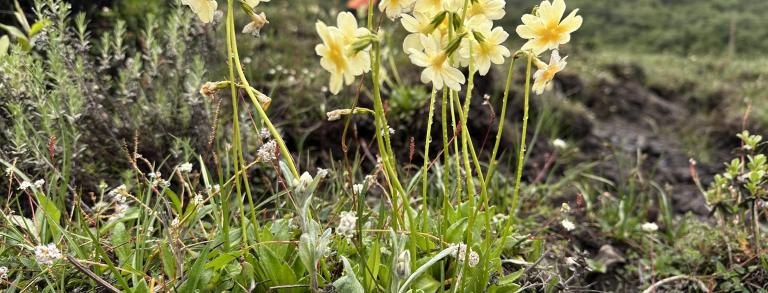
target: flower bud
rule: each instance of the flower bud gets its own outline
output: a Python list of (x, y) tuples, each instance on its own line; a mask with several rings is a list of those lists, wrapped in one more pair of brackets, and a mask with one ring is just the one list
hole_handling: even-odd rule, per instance
[(217, 90), (225, 89), (226, 88), (230, 85), (230, 81), (220, 81), (218, 82), (207, 82), (201, 87), (200, 91), (201, 95), (212, 98)]
[(265, 13), (261, 12), (260, 14), (252, 14), (251, 19), (252, 21), (245, 25), (241, 33), (250, 34), (256, 37), (260, 37), (260, 31), (265, 25), (269, 23)]

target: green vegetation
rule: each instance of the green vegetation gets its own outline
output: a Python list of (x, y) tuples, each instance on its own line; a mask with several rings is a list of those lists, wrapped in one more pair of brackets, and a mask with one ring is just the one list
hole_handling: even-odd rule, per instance
[[(760, 1), (568, 0), (566, 14), (577, 7), (585, 22), (568, 44), (557, 43), (569, 63), (563, 72), (547, 48), (542, 54), (516, 50), (526, 42), (514, 32), (521, 16), (539, 2), (507, 0), (505, 18), (491, 21), (511, 35), (502, 45), (511, 52), (486, 75), (480, 75), (478, 58), (449, 62), (491, 51), (468, 48), (492, 37), (475, 23), (462, 21), (463, 9), (431, 16), (446, 21), (434, 29), (445, 42), (433, 52), (426, 48), (403, 49), (403, 39), (410, 33), (375, 9), (354, 13), (362, 32), (352, 36), (334, 28), (316, 26), (317, 20), (335, 28), (342, 1), (218, 0), (219, 15), (203, 7), (157, 1), (118, 1), (108, 9), (74, 0), (75, 13), (65, 0), (39, 0), (0, 7), (17, 13), (2, 17), (0, 50), (0, 290), (7, 292), (518, 292), (531, 291), (768, 292), (767, 226), (768, 171), (762, 134), (768, 131), (767, 58), (755, 57), (768, 48), (767, 18), (768, 4)], [(437, 77), (422, 78), (421, 71), (442, 61), (466, 78), (460, 89), (435, 86)], [(334, 95), (328, 64), (340, 58), (366, 69), (347, 69), (355, 78)], [(548, 68), (555, 77), (541, 96), (530, 90)], [(345, 45), (334, 55), (319, 49), (318, 43), (333, 53), (330, 35)], [(416, 63), (414, 52), (447, 58)], [(242, 32), (245, 25), (262, 26), (259, 37)], [(258, 17), (263, 10), (269, 23)]]

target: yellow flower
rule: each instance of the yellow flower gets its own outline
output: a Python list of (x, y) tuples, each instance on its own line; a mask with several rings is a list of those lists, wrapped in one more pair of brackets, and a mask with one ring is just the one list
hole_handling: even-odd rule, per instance
[(414, 3), (417, 0), (382, 0), (379, 5), (379, 9), (387, 15), (390, 19), (394, 19), (400, 16), (405, 12), (408, 12), (412, 8)]
[(549, 49), (557, 49), (559, 45), (568, 43), (570, 39), (570, 34), (578, 29), (582, 23), (582, 17), (577, 15), (578, 9), (573, 10), (568, 16), (561, 20), (566, 8), (564, 0), (555, 0), (552, 4), (548, 0), (544, 0), (540, 5), (537, 11), (537, 15), (525, 14), (522, 18), (523, 25), (519, 25), (516, 29), (516, 31), (520, 37), (530, 40), (522, 47), (522, 50), (531, 50), (537, 55)]
[(546, 64), (537, 58), (533, 59), (538, 69), (534, 74), (534, 83), (531, 89), (538, 95), (542, 94), (546, 86), (553, 80), (555, 75), (566, 67), (567, 63), (566, 60), (567, 56), (561, 59), (558, 50), (553, 50), (550, 59), (549, 64)]
[(321, 66), (331, 73), (329, 90), (334, 94), (338, 94), (344, 84), (348, 85), (352, 83), (357, 75), (359, 75), (370, 70), (370, 59), (365, 49), (355, 53), (350, 46), (358, 37), (368, 33), (367, 29), (357, 27), (357, 21), (351, 13), (343, 12), (337, 16), (337, 27), (328, 26), (322, 22), (316, 23), (316, 29), (323, 42), (315, 47), (316, 54), (321, 57)]
[(464, 0), (417, 0), (415, 4), (414, 11), (424, 13), (430, 15), (435, 15), (445, 10), (453, 12), (456, 12), (463, 8)]
[(342, 12), (337, 15), (337, 26), (343, 35), (346, 44), (350, 44), (354, 42), (356, 38), (368, 34), (369, 31), (363, 27), (358, 27), (357, 20), (353, 14), (349, 12)]
[(209, 23), (213, 20), (216, 9), (218, 4), (215, 0), (182, 0), (182, 5), (188, 5), (198, 16), (203, 23)]
[[(510, 51), (502, 45), (507, 39), (509, 34), (500, 27), (491, 29), (492, 24), (489, 21), (476, 27), (473, 31), (472, 37), (467, 39), (472, 47), (473, 58), (476, 63), (479, 74), (485, 76), (489, 71), (491, 64), (503, 64), (505, 58), (510, 56)], [(464, 46), (459, 50), (463, 60), (469, 60), (470, 54), (469, 46)]]
[(472, 3), (467, 12), (469, 18), (470, 17), (481, 15), (485, 17), (490, 20), (498, 20), (503, 18), (505, 14), (505, 0), (477, 0), (479, 1)]
[(262, 2), (268, 2), (271, 0), (245, 0), (245, 3), (251, 7), (253, 8), (257, 6)]
[(414, 12), (413, 15), (405, 14), (402, 15), (401, 22), (403, 26), (410, 34), (403, 40), (403, 49), (406, 54), (410, 54), (410, 49), (414, 49), (418, 50), (422, 49), (419, 34), (429, 34), (432, 30), (432, 25), (431, 23), (433, 16), (419, 12)]
[(442, 89), (444, 85), (456, 91), (460, 90), (461, 86), (466, 80), (461, 71), (451, 66), (449, 60), (447, 53), (442, 48), (442, 38), (440, 34), (436, 32), (429, 35), (420, 35), (420, 41), (425, 51), (420, 51), (415, 49), (411, 49), (410, 59), (413, 64), (421, 67), (425, 67), (421, 75), (421, 81), (425, 83), (432, 83), (435, 89)]

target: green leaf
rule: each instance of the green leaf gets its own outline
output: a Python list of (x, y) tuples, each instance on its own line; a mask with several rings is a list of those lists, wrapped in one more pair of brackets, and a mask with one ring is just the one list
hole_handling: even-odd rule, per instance
[(195, 291), (195, 289), (199, 288), (199, 280), (203, 277), (204, 269), (204, 265), (206, 264), (211, 246), (213, 242), (211, 242), (205, 247), (198, 257), (189, 271), (187, 280), (184, 283), (179, 289), (179, 292), (185, 293), (190, 292), (190, 293)]
[(32, 37), (39, 33), (41, 30), (48, 26), (52, 23), (50, 20), (46, 19), (41, 19), (32, 25), (29, 31), (29, 36)]
[(145, 279), (142, 278), (140, 282), (133, 288), (133, 293), (149, 293), (150, 291)]
[(346, 275), (333, 282), (333, 285), (336, 290), (341, 293), (364, 293), (365, 291), (359, 281), (358, 281), (353, 269), (347, 258), (343, 256), (341, 257)]
[(230, 253), (224, 253), (220, 255), (207, 264), (205, 266), (206, 269), (211, 269), (218, 270), (222, 268), (241, 255), (240, 254), (239, 252), (232, 252)]
[(129, 245), (130, 237), (126, 229), (125, 225), (121, 222), (117, 222), (111, 231), (111, 243), (113, 247), (116, 247), (115, 252), (119, 259), (122, 264), (126, 264), (131, 252), (131, 246)]
[(260, 260), (259, 264), (270, 280), (276, 285), (286, 285), (295, 284), (297, 280), (294, 272), (285, 260), (278, 258), (276, 254), (272, 250), (265, 246), (260, 246), (256, 250)]
[(10, 41), (8, 36), (7, 35), (3, 35), (5, 36), (0, 37), (0, 57), (4, 57), (4, 56), (8, 55), (8, 51), (10, 46)]
[(467, 228), (468, 223), (468, 219), (465, 217), (460, 219), (455, 223), (450, 226), (446, 231), (445, 237), (445, 241), (449, 243), (458, 243), (462, 242), (463, 236)]
[(176, 259), (166, 239), (161, 243), (160, 247), (160, 254), (164, 272), (170, 278), (168, 279), (172, 281), (176, 279)]
[(29, 50), (30, 49), (29, 40), (25, 34), (22, 31), (15, 27), (2, 24), (0, 24), (0, 29), (4, 30), (18, 42), (20, 43), (25, 50)]
[(514, 282), (522, 276), (525, 270), (526, 269), (520, 269), (520, 270), (502, 277), (502, 278), (499, 279), (499, 283), (498, 286), (505, 286), (514, 285), (513, 281)]
[(169, 189), (165, 189), (165, 193), (171, 200), (177, 213), (181, 214), (182, 212), (182, 204), (176, 193), (172, 191)]

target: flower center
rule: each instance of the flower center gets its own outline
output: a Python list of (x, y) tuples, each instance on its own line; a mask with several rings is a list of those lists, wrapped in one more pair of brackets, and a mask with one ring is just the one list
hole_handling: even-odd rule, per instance
[(560, 26), (558, 22), (551, 22), (546, 25), (546, 27), (539, 32), (539, 36), (541, 40), (548, 43), (551, 42), (555, 42), (560, 39), (561, 34), (562, 34)]
[(545, 70), (542, 76), (543, 80), (548, 81), (552, 80), (557, 72), (559, 72), (560, 68), (558, 67), (560, 66), (555, 65), (551, 66)]
[(344, 55), (344, 51), (342, 47), (339, 43), (334, 42), (334, 43), (329, 44), (329, 56), (328, 56), (331, 60), (336, 66), (336, 70), (339, 72), (343, 71), (343, 69), (346, 65), (346, 59)]
[(438, 55), (433, 58), (431, 63), (431, 67), (436, 68), (442, 68), (444, 64), (447, 59), (447, 55), (443, 52), (441, 51)]

